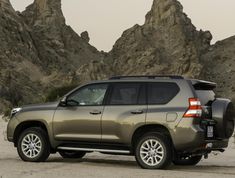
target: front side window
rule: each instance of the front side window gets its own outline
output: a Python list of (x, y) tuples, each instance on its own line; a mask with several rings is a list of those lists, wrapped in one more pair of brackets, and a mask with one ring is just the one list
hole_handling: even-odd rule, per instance
[[(141, 84), (129, 83), (119, 83), (113, 85), (112, 93), (111, 95), (109, 104), (112, 105), (131, 105), (142, 104), (144, 99), (144, 96), (142, 96), (140, 90), (142, 90), (142, 86)], [(144, 94), (143, 91), (142, 94)]]
[(104, 98), (108, 87), (108, 84), (98, 84), (96, 85), (92, 85), (86, 86), (82, 88), (70, 95), (67, 99), (67, 103), (70, 105), (87, 106), (95, 106), (102, 105), (103, 103)]

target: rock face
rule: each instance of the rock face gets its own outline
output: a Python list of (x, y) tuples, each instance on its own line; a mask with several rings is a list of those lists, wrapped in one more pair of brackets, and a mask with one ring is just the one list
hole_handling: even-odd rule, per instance
[(87, 42), (87, 44), (90, 40), (89, 33), (86, 31), (85, 31), (81, 33), (81, 38)]
[(14, 11), (14, 10), (10, 2), (8, 1), (10, 0), (1, 0), (0, 3), (0, 8), (4, 11), (5, 9), (5, 12), (10, 11)]
[(176, 0), (155, 0), (151, 10), (146, 16), (146, 20), (143, 26), (136, 25), (132, 28), (124, 32), (121, 38), (116, 43), (111, 53), (112, 58), (115, 60), (115, 64), (118, 68), (120, 73), (133, 74), (139, 73), (150, 74), (154, 74), (159, 73), (164, 74), (169, 73), (173, 74), (174, 73), (187, 76), (194, 77), (198, 76), (202, 67), (199, 63), (200, 58), (202, 53), (207, 50), (210, 44), (211, 36), (210, 32), (197, 31), (195, 27), (191, 23), (190, 19), (183, 13), (183, 7)]
[(203, 68), (201, 72), (200, 77), (207, 80), (215, 81), (218, 85), (216, 90), (218, 95), (223, 97), (225, 96), (231, 98), (235, 103), (235, 82), (234, 84), (235, 78), (235, 36), (229, 38), (222, 41), (216, 43), (215, 45), (211, 46), (210, 50), (204, 55), (203, 56), (201, 61), (199, 61), (203, 64)]
[[(51, 89), (53, 87), (64, 85), (70, 83), (75, 72), (81, 65), (87, 63), (92, 60), (100, 60), (104, 55), (98, 51), (88, 43), (88, 41), (83, 39), (74, 32), (70, 27), (65, 24), (65, 20), (61, 10), (61, 0), (35, 0), (33, 4), (28, 7), (23, 13), (16, 13), (8, 0), (0, 0), (0, 39), (1, 43), (0, 52), (0, 104), (6, 107), (13, 105), (15, 106), (28, 103), (42, 102), (47, 89)], [(0, 107), (0, 113), (4, 108), (5, 107)]]
[(80, 68), (77, 72), (78, 78), (87, 80), (107, 78), (111, 75), (156, 74), (175, 74), (182, 75), (186, 77), (205, 79), (217, 82), (218, 84), (217, 94), (224, 97), (233, 98), (235, 94), (234, 87), (234, 68), (235, 62), (234, 60), (235, 38), (233, 37), (218, 43), (213, 46), (209, 45), (212, 38), (210, 31), (197, 31), (191, 21), (183, 11), (182, 5), (177, 0), (154, 0), (152, 8), (146, 16), (145, 24), (141, 26), (137, 25), (125, 31), (120, 39), (118, 39), (110, 53), (109, 53), (105, 62), (94, 62)]
[(113, 75), (156, 74), (178, 74), (188, 77), (204, 79), (214, 81), (218, 83), (217, 94), (221, 96), (235, 99), (235, 88), (234, 84), (235, 74), (235, 36), (210, 46), (212, 36), (209, 31), (197, 31), (185, 13), (183, 13), (183, 6), (176, 0), (154, 0), (152, 8), (146, 16), (144, 26), (136, 25), (125, 31), (121, 37), (114, 45), (110, 53), (99, 52), (89, 44), (89, 34), (85, 31), (79, 36), (73, 31), (71, 27), (67, 26), (61, 8), (61, 0), (36, 0), (21, 13), (15, 12), (8, 0), (0, 0), (0, 38), (1, 42), (0, 55), (0, 113), (4, 106), (20, 105), (24, 103), (31, 103), (43, 101), (45, 94), (49, 89), (73, 83), (78, 83), (90, 80), (107, 78)]
[(76, 34), (70, 27), (65, 24), (65, 19), (62, 12), (61, 7), (61, 0), (36, 0), (33, 4), (27, 7), (25, 11), (21, 13), (22, 18), (30, 28), (30, 32), (33, 40), (37, 49), (39, 57), (42, 62), (42, 66), (48, 73), (52, 70), (57, 70), (65, 72), (70, 71), (74, 71), (77, 67), (90, 61), (91, 60), (98, 60), (103, 57), (96, 49), (89, 44), (87, 40), (85, 40)]
[[(177, 0), (154, 0), (152, 8), (150, 12), (146, 16), (145, 24), (142, 26), (137, 25), (125, 31), (120, 39), (118, 39), (109, 55), (110, 60), (112, 60), (111, 65), (107, 67), (112, 68), (115, 74), (178, 74), (191, 77), (198, 77), (202, 68), (202, 64), (199, 62), (202, 55), (209, 49), (212, 36), (209, 31), (197, 31), (195, 27), (191, 24), (191, 20), (184, 14), (182, 5)], [(89, 74), (93, 69), (89, 70)], [(111, 74), (108, 72), (107, 76)]]
[[(1, 43), (0, 52), (0, 103), (5, 106), (11, 105), (11, 104), (15, 105), (20, 104), (19, 101), (22, 101), (22, 96), (28, 96), (22, 102), (30, 102), (30, 98), (32, 98), (36, 91), (36, 88), (41, 89), (40, 85), (38, 85), (37, 78), (41, 76), (41, 69), (34, 63), (39, 63), (39, 59), (37, 55), (37, 51), (34, 45), (30, 34), (27, 30), (27, 27), (24, 22), (16, 13), (12, 7), (8, 0), (0, 0), (0, 39)], [(37, 102), (40, 97), (36, 94), (37, 98), (33, 101)], [(1, 111), (3, 107), (2, 106), (0, 109)]]

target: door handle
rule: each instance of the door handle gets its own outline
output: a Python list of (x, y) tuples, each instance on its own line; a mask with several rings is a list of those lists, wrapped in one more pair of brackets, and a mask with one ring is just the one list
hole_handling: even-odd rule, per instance
[(143, 114), (145, 112), (142, 110), (135, 110), (137, 111), (133, 111), (130, 113), (135, 114)]
[(91, 111), (90, 114), (94, 115), (98, 115), (101, 114), (101, 111)]

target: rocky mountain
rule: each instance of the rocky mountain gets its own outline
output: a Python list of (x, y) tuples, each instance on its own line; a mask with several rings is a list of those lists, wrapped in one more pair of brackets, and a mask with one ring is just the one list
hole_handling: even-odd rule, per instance
[(178, 74), (188, 77), (204, 79), (214, 81), (218, 83), (217, 95), (235, 99), (234, 73), (235, 67), (235, 36), (219, 42), (214, 45), (209, 45), (213, 35), (208, 31), (198, 31), (191, 21), (183, 11), (182, 5), (176, 0), (153, 0), (153, 5), (150, 11), (146, 16), (145, 22), (142, 26), (136, 25), (124, 32), (114, 45), (112, 50), (108, 53), (99, 52), (92, 46), (89, 43), (90, 38), (88, 32), (84, 32), (79, 36), (73, 31), (71, 27), (67, 26), (61, 8), (61, 0), (36, 0), (21, 13), (14, 10), (8, 0), (0, 0), (0, 38), (1, 42), (0, 55), (0, 111), (7, 106), (44, 101), (43, 100), (49, 89), (66, 85), (73, 83), (79, 83), (90, 80), (107, 78), (113, 75), (156, 74)]
[(42, 66), (49, 74), (51, 70), (58, 70), (63, 72), (74, 71), (77, 67), (94, 59), (98, 60), (102, 58), (102, 54), (89, 44), (89, 40), (82, 38), (75, 33), (70, 26), (67, 26), (61, 9), (61, 0), (35, 0), (33, 4), (27, 7), (25, 11), (20, 15), (30, 29), (30, 33), (31, 35), (38, 53), (39, 58), (41, 62)]
[(209, 32), (197, 31), (195, 27), (191, 24), (191, 20), (183, 12), (183, 8), (179, 2), (171, 0), (155, 0), (151, 10), (146, 16), (146, 20), (143, 26), (136, 25), (132, 28), (124, 32), (121, 38), (116, 43), (111, 53), (112, 58), (115, 60), (115, 65), (118, 65), (120, 73), (126, 72), (126, 74), (135, 74), (138, 72), (149, 74), (161, 73), (163, 74), (176, 73), (182, 75), (196, 77), (198, 76), (202, 67), (198, 62), (202, 53), (206, 51), (210, 45), (211, 35)]
[[(98, 60), (103, 58), (104, 54), (97, 51), (94, 47), (89, 44), (89, 40), (81, 37), (74, 32), (71, 27), (66, 25), (64, 17), (61, 8), (61, 0), (35, 0), (33, 4), (27, 7), (25, 11), (21, 13), (14, 10), (8, 0), (0, 0), (0, 38), (1, 42), (0, 53), (0, 111), (4, 110), (4, 108), (14, 105), (20, 105), (24, 103), (31, 103), (43, 101), (46, 92), (52, 88), (68, 84), (73, 80), (73, 76), (76, 70), (82, 65), (92, 60)], [(88, 33), (85, 33), (87, 38), (89, 37)]]
[(81, 67), (77, 72), (77, 75), (85, 80), (98, 79), (115, 75), (152, 74), (177, 74), (192, 78), (198, 78), (217, 82), (218, 84), (217, 94), (220, 96), (227, 97), (235, 100), (234, 80), (235, 76), (234, 72), (235, 68), (235, 38), (233, 37), (217, 43), (214, 45), (210, 45), (212, 37), (211, 33), (208, 31), (198, 31), (191, 21), (183, 11), (182, 5), (177, 0), (154, 0), (152, 8), (146, 16), (146, 19), (144, 25), (136, 25), (124, 32), (120, 39), (117, 40), (112, 50), (108, 55), (109, 60), (98, 62), (94, 61)]
[[(115, 74), (123, 74), (127, 75), (132, 74), (154, 74), (158, 73), (165, 74), (178, 74), (191, 77), (198, 77), (203, 66), (199, 62), (203, 54), (209, 49), (212, 36), (209, 31), (197, 31), (185, 13), (184, 15), (182, 6), (177, 0), (154, 0), (151, 11), (146, 16), (146, 20), (143, 26), (137, 25), (125, 31), (120, 39), (118, 39), (109, 55), (111, 61), (111, 67)], [(85, 69), (89, 72), (95, 69), (88, 70), (86, 65)], [(107, 69), (107, 77), (111, 72)], [(109, 64), (106, 68), (110, 68)], [(84, 74), (84, 72), (81, 68), (82, 73)], [(95, 63), (95, 64), (97, 68), (97, 63)], [(103, 67), (101, 63), (101, 69)]]
[[(13, 104), (13, 105), (17, 105), (18, 101), (22, 100), (22, 96), (27, 96), (24, 102), (29, 102), (31, 96), (35, 93), (38, 83), (36, 82), (37, 78), (41, 76), (41, 72), (39, 66), (35, 65), (39, 60), (38, 55), (37, 57), (36, 49), (31, 38), (30, 33), (28, 33), (27, 27), (24, 22), (17, 14), (12, 7), (8, 0), (0, 0), (0, 39), (1, 43), (0, 52), (0, 101), (0, 107), (1, 107)], [(41, 87), (38, 88), (41, 89)]]
[(203, 55), (201, 60), (200, 63), (204, 65), (201, 71), (200, 78), (207, 80), (215, 81), (218, 85), (216, 90), (218, 95), (223, 97), (227, 97), (231, 99), (235, 102), (235, 85), (234, 80), (235, 82), (235, 36), (229, 38), (222, 41), (217, 42), (215, 45), (211, 46), (209, 50)]

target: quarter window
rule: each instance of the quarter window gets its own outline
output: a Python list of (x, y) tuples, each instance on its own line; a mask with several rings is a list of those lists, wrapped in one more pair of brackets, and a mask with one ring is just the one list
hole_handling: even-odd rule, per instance
[(149, 83), (148, 86), (148, 104), (166, 104), (172, 100), (178, 93), (179, 92), (179, 88), (177, 84), (173, 83), (160, 82), (158, 83)]

